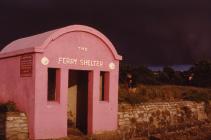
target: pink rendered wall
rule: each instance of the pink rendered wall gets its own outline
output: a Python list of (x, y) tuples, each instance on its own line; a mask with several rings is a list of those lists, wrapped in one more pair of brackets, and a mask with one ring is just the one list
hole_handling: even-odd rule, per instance
[[(99, 90), (97, 90), (99, 86), (99, 81), (100, 75), (99, 71), (95, 71), (94, 75), (93, 88), (94, 86), (93, 97), (93, 122), (92, 133), (96, 133), (104, 131), (108, 131), (115, 130), (117, 127), (117, 117), (118, 107), (117, 109), (118, 101), (118, 71), (114, 70), (113, 72), (110, 72), (109, 95), (109, 102), (99, 101)], [(118, 64), (117, 65), (118, 67)]]
[[(68, 70), (72, 69), (79, 70), (89, 70), (89, 82), (88, 105), (88, 133), (90, 134), (98, 132), (105, 131), (115, 130), (117, 127), (117, 116), (118, 94), (118, 71), (119, 63), (114, 57), (109, 49), (103, 41), (94, 35), (89, 33), (83, 32), (72, 32), (61, 36), (49, 44), (44, 53), (36, 54), (35, 69), (35, 100), (35, 123), (34, 134), (33, 138), (37, 139), (54, 138), (63, 137), (67, 135), (67, 103), (68, 81)], [(60, 99), (58, 102), (51, 102), (47, 101), (47, 69), (50, 68), (60, 68), (61, 72), (60, 80), (61, 78)], [(100, 71), (106, 71), (110, 72), (110, 84), (109, 93), (110, 93), (108, 102), (99, 101), (99, 95)], [(78, 63), (76, 64), (69, 64), (61, 63), (59, 60), (60, 57), (71, 58), (75, 58), (79, 61), (80, 59), (95, 60), (103, 60), (103, 66), (83, 66)], [(43, 57), (48, 58), (49, 62), (47, 65), (40, 64)], [(110, 69), (109, 65), (111, 62), (115, 64), (115, 69)], [(81, 50), (77, 47), (87, 48), (87, 51)]]
[(58, 102), (48, 102), (47, 99), (47, 67), (43, 65), (40, 64), (40, 61), (43, 55), (44, 54), (36, 54), (36, 75), (35, 92), (36, 92), (35, 96), (36, 100), (35, 107), (35, 118), (34, 139), (39, 139), (56, 138), (63, 137), (67, 135), (67, 91), (68, 87), (67, 83), (68, 79), (68, 71), (65, 69), (61, 69), (61, 74), (60, 78), (62, 82), (61, 84), (60, 93), (60, 101)]
[[(44, 52), (36, 53), (33, 54), (33, 72), (31, 77), (20, 77), (20, 56), (8, 57), (0, 60), (0, 102), (5, 102), (10, 100), (15, 102), (20, 110), (27, 113), (29, 120), (29, 125), (30, 139), (42, 139), (63, 137), (67, 135), (67, 111), (68, 75), (68, 70), (85, 70), (89, 71), (88, 96), (88, 133), (91, 134), (103, 131), (115, 130), (117, 127), (117, 116), (118, 94), (118, 79), (119, 59), (122, 59), (116, 53), (110, 42), (101, 34), (93, 29), (83, 26), (76, 26), (64, 28), (49, 38), (47, 40), (44, 44), (45, 48)], [(55, 102), (51, 102), (47, 101), (47, 72), (48, 68), (60, 68), (60, 73), (59, 77), (60, 81), (60, 99)], [(100, 87), (99, 85), (100, 81), (100, 71), (105, 71), (110, 73), (109, 86), (109, 101), (99, 101)], [(81, 63), (81, 60), (96, 61), (101, 62), (94, 65), (85, 65)], [(77, 59), (77, 63), (70, 63), (70, 60), (64, 62), (63, 58)], [(57, 34), (59, 38), (54, 38)], [(11, 52), (15, 54), (17, 52)], [(43, 58), (45, 58), (43, 62)]]
[(17, 57), (13, 57), (2, 59), (0, 59), (0, 103), (4, 103), (8, 101), (12, 101), (16, 103), (18, 109), (27, 113), (29, 120), (29, 130), (31, 134), (33, 134), (34, 112), (34, 102), (35, 104), (34, 97), (34, 89), (35, 85), (34, 76), (34, 66), (33, 69), (32, 77), (20, 77), (20, 56), (15, 56)]

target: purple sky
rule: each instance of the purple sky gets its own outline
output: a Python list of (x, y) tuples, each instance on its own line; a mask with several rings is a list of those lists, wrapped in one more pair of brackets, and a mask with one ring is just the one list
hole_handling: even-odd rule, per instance
[(161, 64), (187, 64), (192, 63), (200, 59), (211, 59), (211, 1), (207, 0), (207, 1), (200, 0), (196, 1), (192, 0), (90, 0), (88, 1), (82, 0), (2, 0), (0, 2), (0, 49), (10, 42), (16, 39), (32, 35), (73, 24), (83, 24), (91, 26), (102, 32), (112, 41), (119, 53), (123, 55), (125, 61), (135, 64), (157, 65)]

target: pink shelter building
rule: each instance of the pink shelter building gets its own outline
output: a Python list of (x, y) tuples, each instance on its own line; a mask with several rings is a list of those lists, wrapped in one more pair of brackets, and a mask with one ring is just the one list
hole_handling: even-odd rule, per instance
[(29, 123), (29, 131), (30, 139), (41, 139), (65, 137), (67, 135), (68, 123), (76, 127), (86, 134), (92, 134), (105, 131), (111, 131), (117, 129), (118, 94), (119, 60), (123, 59), (117, 52), (111, 42), (100, 32), (90, 27), (79, 25), (73, 25), (25, 38), (14, 41), (5, 47), (0, 53), (0, 103), (11, 101), (15, 102), (19, 110), (26, 112)]

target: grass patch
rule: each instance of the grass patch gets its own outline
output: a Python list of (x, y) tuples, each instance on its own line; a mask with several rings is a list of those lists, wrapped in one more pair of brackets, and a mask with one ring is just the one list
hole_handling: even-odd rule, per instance
[(138, 85), (135, 94), (129, 94), (125, 85), (120, 85), (119, 88), (119, 103), (123, 103), (121, 102), (132, 104), (137, 104), (147, 102), (162, 102), (177, 101), (181, 101), (183, 100), (188, 101), (205, 102), (209, 102), (210, 99), (211, 101), (211, 89), (207, 88), (200, 88), (188, 86), (184, 86), (166, 85)]

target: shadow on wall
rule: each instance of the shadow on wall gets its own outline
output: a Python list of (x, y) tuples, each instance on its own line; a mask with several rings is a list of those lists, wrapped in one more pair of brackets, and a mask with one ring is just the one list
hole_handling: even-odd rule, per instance
[(10, 111), (17, 111), (15, 103), (14, 103), (10, 101), (6, 102), (8, 103), (0, 104), (0, 140), (5, 140), (7, 135), (6, 132), (6, 126), (7, 112)]
[(6, 113), (2, 111), (1, 110), (0, 108), (0, 139), (2, 140), (6, 139)]

